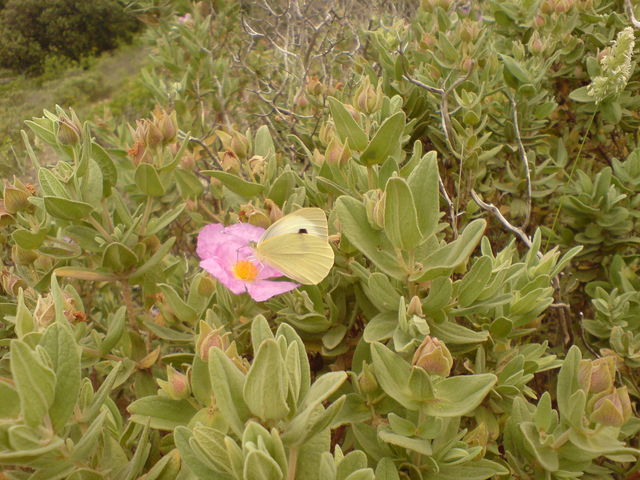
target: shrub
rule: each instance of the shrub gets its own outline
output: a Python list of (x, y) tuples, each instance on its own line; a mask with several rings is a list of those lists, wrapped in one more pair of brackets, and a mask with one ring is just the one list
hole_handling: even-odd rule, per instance
[(99, 0), (87, 2), (82, 0), (8, 0), (4, 8), (0, 13), (0, 66), (20, 71), (36, 71), (41, 69), (47, 55), (54, 54), (77, 61), (83, 57), (115, 48), (120, 41), (128, 41), (140, 25), (134, 18), (126, 13), (123, 4), (118, 0)]

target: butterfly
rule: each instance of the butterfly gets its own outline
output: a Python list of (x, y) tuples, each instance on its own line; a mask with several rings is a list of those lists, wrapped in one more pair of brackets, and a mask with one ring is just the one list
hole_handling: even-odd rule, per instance
[(302, 208), (283, 217), (271, 225), (264, 233), (255, 246), (254, 250), (256, 258), (261, 262), (281, 272), (286, 276), (302, 284), (312, 285), (320, 283), (328, 274), (334, 262), (334, 252), (328, 242), (328, 229), (327, 218), (323, 210), (319, 208)]

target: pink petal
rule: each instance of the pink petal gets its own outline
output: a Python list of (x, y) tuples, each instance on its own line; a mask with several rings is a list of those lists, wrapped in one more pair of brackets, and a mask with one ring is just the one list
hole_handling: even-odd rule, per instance
[(237, 223), (230, 226), (226, 228), (226, 232), (232, 234), (241, 238), (249, 242), (256, 242), (261, 239), (263, 232), (264, 234), (265, 229), (246, 223)]
[(282, 294), (297, 288), (299, 284), (293, 282), (260, 280), (256, 280), (253, 282), (246, 284), (247, 291), (254, 300), (260, 302), (264, 301), (274, 296)]
[(220, 244), (220, 237), (225, 227), (221, 224), (208, 224), (199, 233), (197, 241), (197, 247), (196, 251), (199, 257), (202, 259), (211, 257), (215, 255)]
[(246, 292), (246, 282), (238, 278), (231, 272), (229, 268), (225, 268), (224, 264), (216, 257), (203, 260), (199, 263), (202, 268), (211, 274), (230, 290), (235, 294), (240, 294)]

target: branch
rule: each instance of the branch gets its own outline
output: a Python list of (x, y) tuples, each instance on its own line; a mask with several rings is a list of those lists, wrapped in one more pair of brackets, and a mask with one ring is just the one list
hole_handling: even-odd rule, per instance
[(457, 238), (458, 234), (457, 227), (457, 217), (455, 213), (455, 209), (453, 203), (450, 198), (447, 192), (444, 184), (440, 175), (438, 177), (440, 192), (448, 206), (449, 210), (449, 215), (451, 220), (452, 226), (454, 232), (454, 236)]
[(631, 5), (631, 0), (625, 0), (625, 9), (631, 23), (635, 29), (640, 29), (640, 21), (637, 20), (634, 13), (632, 3)]
[[(484, 202), (472, 188), (471, 190), (471, 195), (474, 201), (483, 209), (492, 213), (497, 220), (508, 230), (515, 234), (529, 249), (533, 246), (531, 240), (525, 232), (519, 228), (513, 225), (505, 218), (497, 207), (493, 204)], [(537, 257), (542, 258), (542, 254), (537, 251)]]

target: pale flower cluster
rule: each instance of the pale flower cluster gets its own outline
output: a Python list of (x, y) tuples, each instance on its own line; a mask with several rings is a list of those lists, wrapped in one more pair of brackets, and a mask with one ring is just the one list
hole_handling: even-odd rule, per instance
[(630, 77), (633, 72), (632, 55), (635, 43), (634, 31), (630, 26), (619, 32), (613, 45), (602, 52), (600, 62), (603, 74), (594, 78), (589, 86), (587, 91), (590, 96), (594, 97), (596, 103), (600, 103), (607, 98), (613, 95), (617, 95), (624, 90)]

